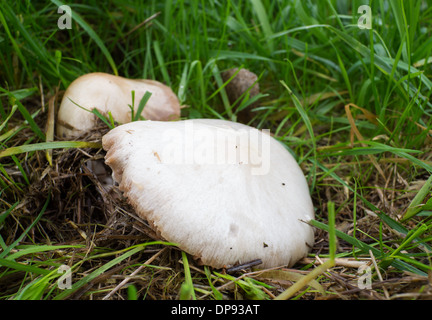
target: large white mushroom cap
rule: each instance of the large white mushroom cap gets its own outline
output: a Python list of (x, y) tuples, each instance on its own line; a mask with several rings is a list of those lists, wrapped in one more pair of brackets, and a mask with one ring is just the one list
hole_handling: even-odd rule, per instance
[(111, 112), (114, 120), (121, 124), (131, 122), (131, 108), (127, 105), (132, 105), (132, 91), (135, 91), (134, 107), (137, 111), (140, 100), (148, 90), (152, 94), (142, 113), (145, 119), (166, 121), (178, 119), (180, 115), (180, 104), (178, 98), (169, 87), (157, 81), (142, 79), (129, 79), (104, 73), (89, 73), (78, 78), (71, 83), (64, 94), (58, 113), (57, 130), (57, 135), (64, 138), (70, 138), (75, 137), (91, 129), (96, 125), (97, 116), (85, 110), (91, 110), (95, 108), (104, 116), (108, 116), (108, 112)]
[(115, 128), (103, 137), (103, 146), (106, 151), (106, 163), (112, 168), (114, 179), (119, 183), (119, 187), (140, 216), (146, 219), (165, 240), (176, 243), (184, 250), (205, 264), (218, 268), (231, 266), (259, 259), (264, 263), (259, 267), (291, 266), (308, 253), (314, 241), (313, 228), (306, 222), (314, 218), (314, 211), (307, 183), (303, 174), (296, 161), (283, 145), (266, 133), (245, 125), (222, 120), (200, 119), (171, 122), (149, 121), (132, 122)]

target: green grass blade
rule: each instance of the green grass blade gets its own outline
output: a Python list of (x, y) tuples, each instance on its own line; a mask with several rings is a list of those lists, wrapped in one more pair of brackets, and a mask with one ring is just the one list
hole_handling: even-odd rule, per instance
[(335, 224), (335, 214), (336, 216), (335, 210), (335, 206), (334, 202), (329, 201), (327, 204), (328, 209), (328, 213), (329, 239), (329, 255), (331, 260), (334, 261), (336, 254), (336, 238), (335, 229), (336, 231)]
[(410, 219), (420, 212), (422, 208), (421, 209), (421, 204), (425, 198), (430, 192), (432, 187), (432, 174), (418, 192), (411, 202), (404, 216), (403, 217), (402, 221), (405, 221)]
[[(281, 81), (282, 84), (288, 92), (294, 103), (296, 108), (305, 124), (310, 136), (312, 142), (313, 154), (314, 159), (317, 159), (317, 155), (316, 146), (315, 136), (311, 121), (307, 112), (297, 97), (288, 86), (284, 81)], [(315, 166), (311, 169), (312, 181), (311, 186), (311, 190), (315, 189), (316, 177), (316, 168)]]
[[(4, 16), (2, 10), (6, 11), (8, 8), (10, 12), (11, 11), (9, 7), (7, 8), (2, 7), (1, 11), (0, 9), (0, 22), (3, 26), (11, 42), (14, 49), (29, 77), (31, 76), (31, 73), (27, 64), (27, 62), (20, 48), (11, 33), (7, 22)], [(6, 3), (6, 2), (0, 4), (5, 7)], [(14, 13), (10, 16), (15, 17)]]
[(129, 250), (123, 254), (98, 268), (75, 283), (72, 284), (72, 288), (65, 290), (58, 295), (54, 297), (54, 300), (61, 300), (66, 298), (73, 293), (79, 289), (83, 286), (102, 274), (117, 264), (121, 262), (131, 256), (143, 250), (147, 245), (141, 245)]
[[(118, 71), (114, 61), (109, 51), (105, 45), (104, 42), (90, 26), (82, 19), (80, 15), (74, 11), (72, 11), (72, 19), (76, 21), (86, 32), (89, 36), (97, 45), (107, 60), (112, 69), (114, 74), (118, 77)], [(58, 0), (52, 0), (50, 1), (59, 7), (65, 4)]]
[(180, 300), (196, 300), (196, 297), (190, 271), (189, 264), (186, 254), (182, 250), (182, 258), (184, 269), (185, 276), (185, 280), (183, 284), (181, 285), (180, 294)]
[(405, 247), (411, 244), (411, 242), (415, 241), (418, 237), (422, 235), (432, 227), (424, 224), (421, 224), (419, 227), (413, 230), (409, 233), (398, 247), (398, 248), (393, 251), (390, 255), (389, 258), (391, 258), (397, 255), (403, 250), (405, 249)]
[(46, 275), (50, 273), (51, 273), (51, 271), (33, 266), (29, 265), (27, 265), (13, 261), (8, 259), (0, 258), (0, 266), (8, 268), (19, 271), (28, 272), (37, 275)]
[(18, 105), (16, 104), (12, 106), (12, 109), (10, 113), (3, 122), (3, 123), (0, 124), (0, 132), (2, 131), (7, 124), (10, 119), (18, 108)]
[[(349, 243), (359, 249), (365, 254), (369, 254), (369, 250), (370, 251), (377, 257), (382, 257), (382, 253), (377, 249), (376, 248), (365, 243), (338, 230), (335, 230), (335, 235), (339, 238)], [(310, 223), (313, 226), (328, 232), (330, 231), (330, 226), (316, 220), (311, 220)]]
[(269, 52), (273, 52), (274, 50), (274, 46), (271, 37), (273, 34), (272, 28), (271, 28), (268, 16), (268, 13), (263, 4), (261, 0), (252, 0), (250, 1), (255, 12), (257, 16), (264, 33), (264, 40), (265, 38), (268, 45)]
[(65, 249), (72, 248), (83, 248), (86, 246), (82, 245), (34, 245), (30, 246), (23, 246), (25, 247), (17, 246), (16, 248), (18, 251), (12, 254), (8, 255), (5, 259), (10, 260), (15, 260), (26, 255), (28, 255), (34, 253), (39, 253), (48, 251), (52, 251)]
[(220, 93), (223, 104), (225, 108), (225, 111), (227, 115), (230, 120), (235, 120), (235, 115), (233, 114), (232, 107), (230, 103), (226, 92), (224, 88), (225, 88), (226, 84), (223, 81), (218, 67), (215, 60), (212, 61), (208, 63), (211, 65), (212, 71), (212, 73), (216, 81), (218, 88), (214, 93), (207, 98), (207, 102), (209, 100), (218, 93)]
[[(309, 27), (313, 27), (314, 26), (319, 25), (318, 21), (304, 9), (303, 5), (305, 4), (305, 1), (298, 0), (294, 0), (294, 8), (297, 15), (301, 20), (305, 26)], [(320, 41), (324, 42), (324, 43), (328, 41), (327, 37), (326, 36), (323, 31), (319, 28), (312, 28), (311, 31)]]
[(192, 66), (190, 67), (190, 71), (189, 69), (189, 65), (190, 64), (186, 63), (183, 68), (183, 70), (181, 78), (177, 95), (181, 105), (186, 99), (187, 83), (189, 79), (190, 72), (193, 70)]
[[(143, 250), (147, 247), (153, 245), (159, 245), (176, 246), (176, 244), (168, 242), (160, 241), (154, 241), (135, 245), (119, 251), (97, 254), (92, 256), (88, 256), (85, 260), (89, 260), (109, 257), (110, 256), (114, 255), (117, 257), (103, 265), (82, 278), (78, 281), (72, 284), (71, 288), (65, 290), (53, 298), (53, 300), (61, 300), (66, 298), (97, 277), (101, 275), (108, 270), (117, 264), (123, 261), (129, 257)], [(82, 264), (82, 261), (76, 264), (72, 269)]]
[(212, 290), (214, 296), (216, 300), (223, 300), (223, 296), (214, 286), (211, 277), (211, 273), (208, 267), (206, 266), (204, 266), (204, 268), (205, 274), (208, 280), (210, 286)]
[(19, 101), (15, 101), (18, 106), (19, 111), (20, 111), (24, 118), (28, 123), (33, 131), (37, 136), (38, 138), (42, 140), (46, 140), (45, 134), (42, 131), (36, 123), (29, 112), (28, 111)]
[(134, 116), (133, 122), (134, 121), (138, 121), (140, 118), (145, 106), (150, 98), (152, 94), (151, 92), (146, 91), (144, 95), (140, 101), (139, 104), (138, 108)]
[(168, 72), (166, 66), (163, 55), (160, 48), (159, 41), (155, 41), (153, 44), (154, 50), (162, 75), (164, 81), (166, 85), (171, 86), (171, 80)]
[[(393, 219), (383, 212), (370, 202), (361, 194), (356, 193), (357, 195), (364, 203), (368, 208), (377, 214), (378, 217), (391, 228), (400, 234), (407, 235), (410, 231), (399, 222)], [(342, 179), (333, 172), (330, 171), (321, 164), (317, 163), (318, 168), (329, 174), (329, 175), (337, 181), (343, 186), (348, 189), (352, 192), (356, 191)], [(432, 247), (426, 244), (424, 244), (427, 250), (432, 251)], [(421, 241), (421, 239), (416, 239), (416, 241)]]
[(0, 226), (2, 223), (9, 215), (13, 210), (19, 203), (19, 201), (16, 202), (9, 208), (4, 212), (0, 214)]
[[(399, 31), (400, 37), (400, 39), (405, 39), (407, 34), (407, 27), (405, 15), (403, 5), (403, 0), (395, 0), (389, 2), (390, 5), (394, 14), (396, 25)], [(407, 47), (405, 46), (402, 53), (404, 61), (408, 62), (409, 60), (408, 54)]]
[(138, 300), (138, 296), (137, 289), (135, 285), (129, 285), (127, 288), (127, 292), (128, 300)]
[(22, 153), (45, 150), (63, 148), (101, 148), (102, 146), (100, 142), (73, 141), (56, 141), (52, 142), (48, 142), (24, 145), (16, 147), (11, 147), (4, 150), (0, 152), (0, 158), (14, 155)]
[(21, 174), (25, 181), (27, 185), (30, 185), (30, 182), (29, 177), (28, 177), (26, 172), (23, 168), (20, 161), (13, 155), (11, 157), (14, 162), (16, 165), (16, 166), (21, 173)]
[[(365, 243), (338, 230), (334, 230), (337, 237), (349, 243), (362, 251), (364, 254), (369, 255), (370, 251), (376, 258), (386, 260), (387, 256), (379, 250), (372, 246)], [(399, 259), (391, 259), (390, 262), (391, 265), (401, 271), (408, 271), (423, 276), (428, 275), (423, 271)], [(329, 231), (331, 227), (313, 219), (310, 224), (325, 231)]]
[[(2, 224), (5, 220), (11, 213), (16, 206), (21, 202), (17, 201), (4, 212), (0, 214), (0, 229), (2, 226)], [(3, 251), (7, 250), (7, 246), (0, 233), (0, 246)], [(1, 169), (2, 169), (1, 165), (0, 168)]]
[(91, 113), (95, 114), (99, 119), (103, 122), (111, 129), (115, 128), (114, 127), (110, 121), (108, 121), (106, 117), (99, 112), (96, 108), (95, 108), (91, 110)]
[(39, 221), (44, 213), (45, 213), (47, 207), (51, 199), (51, 195), (48, 195), (48, 196), (42, 209), (38, 215), (22, 234), (10, 245), (2, 252), (0, 254), (0, 259), (6, 257), (11, 250), (15, 248), (28, 233)]
[(6, 90), (0, 87), (0, 91), (3, 92), (8, 95), (11, 100), (12, 100), (14, 105), (16, 105), (18, 109), (24, 118), (30, 126), (32, 130), (40, 140), (45, 140), (45, 135), (39, 127), (34, 120), (32, 115), (30, 113), (22, 104), (13, 93)]

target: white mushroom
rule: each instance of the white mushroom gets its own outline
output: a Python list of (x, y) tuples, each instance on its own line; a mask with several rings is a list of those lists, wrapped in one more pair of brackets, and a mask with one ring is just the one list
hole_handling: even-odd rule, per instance
[(237, 123), (221, 120), (198, 119), (173, 122), (143, 121), (129, 123), (113, 129), (103, 137), (103, 146), (107, 153), (105, 159), (113, 171), (113, 177), (138, 214), (149, 222), (152, 227), (166, 240), (174, 243), (204, 264), (217, 268), (228, 267), (258, 259), (262, 260), (260, 267), (291, 266), (308, 253), (314, 241), (313, 228), (306, 222), (314, 218), (314, 211), (306, 179), (296, 161), (282, 144), (265, 132)]
[(113, 119), (119, 123), (126, 123), (131, 121), (131, 108), (127, 105), (132, 105), (132, 91), (135, 91), (134, 108), (137, 109), (140, 101), (147, 91), (152, 93), (142, 113), (145, 119), (154, 120), (174, 120), (179, 118), (180, 114), (180, 104), (177, 97), (168, 86), (156, 81), (151, 80), (139, 79), (134, 80), (108, 74), (104, 73), (91, 73), (82, 76), (73, 81), (65, 92), (58, 112), (57, 131), (57, 136), (65, 138), (72, 138), (92, 129), (95, 125), (97, 117), (84, 109), (91, 110), (95, 108), (104, 116), (108, 116), (108, 112), (112, 112)]

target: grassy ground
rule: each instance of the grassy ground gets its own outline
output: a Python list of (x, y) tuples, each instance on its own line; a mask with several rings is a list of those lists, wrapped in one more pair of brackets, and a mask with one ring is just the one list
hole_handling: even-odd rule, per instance
[[(72, 29), (58, 29), (60, 0), (44, 2), (2, 1), (0, 7), (0, 292), (1, 299), (258, 299), (427, 299), (432, 297), (431, 282), (432, 202), (431, 117), (432, 7), (432, 1), (377, 0), (372, 3), (373, 29), (359, 29), (357, 8), (368, 1), (323, 0), (317, 1), (269, 1), (263, 0), (214, 2), (210, 1), (90, 1), (70, 3), (73, 14)], [(102, 158), (104, 153), (97, 146), (101, 136), (91, 132), (81, 144), (53, 144), (50, 129), (53, 123), (50, 114), (57, 102), (54, 98), (76, 77), (95, 70), (135, 78), (156, 79), (171, 86), (185, 107), (182, 111), (183, 118), (225, 118), (270, 130), (295, 153), (307, 177), (316, 209), (316, 243), (310, 255), (291, 269), (262, 270), (246, 269), (232, 274), (196, 265), (192, 259), (170, 244), (158, 241), (121, 198), (108, 199), (85, 164), (89, 159)], [(257, 104), (229, 103), (220, 73), (233, 67), (244, 67), (258, 74), (261, 93)], [(70, 289), (58, 269), (62, 265), (70, 266), (72, 272)]]

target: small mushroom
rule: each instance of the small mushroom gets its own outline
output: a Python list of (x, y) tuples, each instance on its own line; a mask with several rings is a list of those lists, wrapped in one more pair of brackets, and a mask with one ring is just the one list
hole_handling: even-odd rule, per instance
[(229, 98), (231, 103), (233, 103), (242, 96), (245, 92), (249, 90), (250, 96), (251, 98), (259, 93), (259, 83), (257, 82), (258, 78), (256, 74), (246, 69), (242, 69), (238, 71), (238, 67), (224, 71), (222, 74), (222, 79), (226, 82), (235, 74), (234, 78), (227, 84), (226, 89)]
[(148, 90), (152, 94), (142, 113), (145, 119), (166, 121), (178, 119), (180, 115), (180, 104), (177, 97), (168, 86), (156, 81), (141, 79), (129, 79), (104, 73), (91, 73), (82, 76), (73, 81), (67, 89), (64, 95), (58, 112), (57, 129), (57, 136), (65, 138), (72, 138), (90, 130), (95, 126), (97, 120), (97, 116), (87, 111), (95, 108), (106, 117), (110, 111), (115, 121), (119, 123), (126, 123), (131, 121), (131, 110), (129, 105), (132, 105), (132, 91), (135, 91), (134, 108), (136, 110), (141, 99)]
[[(250, 70), (244, 69), (233, 68), (222, 72), (222, 78), (225, 83), (235, 74), (234, 78), (227, 84), (225, 88), (229, 99), (230, 103), (233, 104), (239, 99), (248, 91), (249, 93), (249, 97), (252, 98), (260, 93), (260, 89), (258, 81), (258, 76)], [(252, 116), (251, 109), (259, 106), (259, 102), (257, 101), (237, 113), (240, 121), (245, 122), (249, 121)]]
[(266, 132), (238, 123), (223, 120), (207, 119), (195, 119), (173, 122), (149, 121), (138, 121), (118, 126), (102, 137), (103, 148), (107, 151), (105, 162), (113, 169), (113, 177), (138, 215), (147, 220), (152, 227), (163, 239), (175, 243), (202, 263), (216, 268), (227, 267), (259, 259), (263, 262), (260, 267), (290, 266), (307, 255), (314, 241), (314, 230), (307, 222), (314, 218), (314, 210), (306, 180), (298, 164), (284, 146)]

